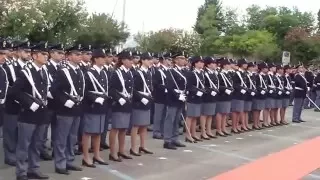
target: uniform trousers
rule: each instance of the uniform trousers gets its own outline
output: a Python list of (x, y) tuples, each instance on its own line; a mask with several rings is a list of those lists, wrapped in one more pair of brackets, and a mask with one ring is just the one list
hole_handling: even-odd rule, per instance
[(40, 151), (42, 144), (42, 137), (44, 136), (45, 130), (46, 125), (40, 125), (18, 122), (17, 127), (18, 125), (18, 136), (16, 154), (16, 177), (28, 175), (27, 174), (27, 172), (34, 173), (39, 173), (40, 163)]
[(318, 107), (320, 107), (320, 90), (317, 90), (316, 93), (316, 101), (315, 102)]
[[(305, 97), (304, 102), (304, 108), (308, 109), (309, 108), (314, 108), (314, 106), (307, 97), (306, 99)], [(307, 94), (312, 101), (314, 102), (316, 99), (316, 95), (317, 97), (316, 92), (310, 91), (309, 91)]]
[(111, 118), (111, 116), (112, 112), (111, 109), (112, 108), (108, 109), (108, 111), (105, 117), (104, 131), (103, 132), (101, 135), (101, 139), (100, 144), (104, 145), (107, 144), (107, 133), (108, 131)]
[(55, 168), (60, 169), (66, 169), (66, 165), (71, 165), (75, 158), (74, 149), (74, 147), (77, 141), (77, 137), (80, 123), (80, 116), (61, 116), (57, 115), (56, 127), (55, 128), (54, 149), (54, 154)]
[(2, 125), (3, 127), (3, 120), (4, 116), (3, 118), (4, 114), (4, 110), (1, 106), (0, 104), (0, 138), (4, 137), (3, 136)]
[[(45, 125), (45, 130), (43, 138), (41, 139), (42, 143), (42, 146), (40, 151), (41, 153), (45, 153), (47, 140), (48, 140), (49, 128), (50, 125), (48, 124)], [(53, 139), (52, 139), (54, 132), (53, 134), (52, 128), (53, 130), (52, 125), (53, 123), (51, 122), (55, 119), (55, 115), (54, 111), (50, 111), (52, 110), (48, 111), (48, 115), (50, 119), (51, 125), (51, 141), (53, 141)]]
[(163, 134), (165, 143), (166, 142), (174, 142), (178, 141), (179, 133), (179, 122), (180, 122), (183, 109), (182, 107), (176, 107), (168, 106), (166, 109), (166, 115), (164, 121), (164, 134)]
[(294, 121), (300, 121), (301, 119), (302, 109), (303, 111), (304, 98), (294, 98), (293, 112), (292, 119)]
[(84, 119), (83, 114), (81, 117), (80, 115), (79, 129), (78, 130), (77, 141), (79, 146), (83, 145), (82, 144), (82, 139), (84, 124), (84, 122), (83, 117)]
[(17, 128), (17, 125), (18, 115), (6, 114), (5, 112), (4, 116), (3, 129), (3, 138), (4, 156), (5, 162), (15, 163), (16, 161), (16, 155), (17, 137), (18, 132)]
[(164, 127), (164, 121), (166, 114), (166, 105), (157, 103), (154, 103), (154, 111), (153, 118), (154, 122), (153, 127), (153, 135), (155, 136), (159, 136), (163, 135)]

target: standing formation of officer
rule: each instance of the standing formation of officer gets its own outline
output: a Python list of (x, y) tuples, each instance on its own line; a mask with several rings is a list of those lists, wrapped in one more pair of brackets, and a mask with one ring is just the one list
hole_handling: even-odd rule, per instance
[[(54, 160), (54, 168), (56, 173), (67, 175), (74, 171), (83, 171), (80, 166), (74, 162), (76, 155), (83, 154), (82, 167), (95, 168), (95, 164), (109, 165), (99, 151), (110, 148), (109, 160), (119, 162), (143, 155), (154, 154), (147, 147), (147, 130), (153, 123), (153, 138), (163, 140), (163, 148), (171, 150), (186, 147), (179, 137), (181, 123), (185, 128), (185, 143), (196, 143), (243, 132), (288, 124), (285, 118), (287, 108), (292, 97), (294, 102), (292, 122), (297, 123), (303, 122), (301, 115), (304, 104), (310, 93), (319, 83), (316, 78), (311, 79), (302, 64), (295, 67), (263, 62), (259, 63), (249, 62), (244, 59), (235, 60), (220, 58), (195, 56), (187, 57), (183, 51), (158, 53), (140, 52), (133, 53), (125, 50), (116, 54), (112, 49), (86, 44), (76, 44), (67, 48), (62, 44), (50, 44), (43, 42), (32, 44), (28, 41), (12, 43), (2, 39), (0, 49), (0, 124), (3, 128), (5, 164), (16, 167), (16, 176), (18, 180), (33, 179), (48, 179), (49, 177), (41, 173), (39, 160)], [(131, 135), (131, 146), (127, 147), (125, 139), (126, 133)], [(229, 117), (232, 123), (231, 132), (227, 129)], [(48, 139), (51, 143), (52, 155), (48, 146)], [(196, 130), (198, 123), (200, 127), (200, 135)], [(259, 120), (263, 116), (263, 123)], [(254, 125), (249, 124), (251, 119)], [(92, 151), (93, 157), (89, 156)]]

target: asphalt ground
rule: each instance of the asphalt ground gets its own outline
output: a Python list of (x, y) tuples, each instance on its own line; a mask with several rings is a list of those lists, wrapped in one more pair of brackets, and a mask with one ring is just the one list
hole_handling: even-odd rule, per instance
[[(298, 124), (292, 124), (285, 126), (274, 127), (257, 131), (252, 131), (227, 137), (224, 137), (195, 144), (187, 144), (187, 148), (181, 148), (177, 150), (167, 150), (162, 148), (163, 141), (159, 140), (153, 140), (150, 133), (147, 144), (149, 149), (156, 153), (153, 155), (144, 155), (140, 157), (136, 157), (132, 160), (126, 160), (122, 162), (112, 162), (107, 166), (98, 166), (94, 169), (86, 168), (81, 172), (73, 172), (67, 176), (54, 173), (54, 166), (52, 161), (46, 162), (41, 162), (41, 171), (50, 176), (51, 180), (120, 180), (198, 180), (211, 178), (219, 174), (230, 170), (260, 158), (293, 146), (306, 140), (311, 139), (320, 135), (320, 112), (315, 112), (312, 110), (304, 110), (302, 117), (307, 122)], [(4, 165), (4, 161), (2, 144), (2, 140), (0, 138), (0, 180), (11, 180), (15, 179), (15, 168)], [(316, 170), (302, 179), (309, 180), (320, 179), (320, 170)], [(291, 122), (292, 109), (289, 107), (286, 118)], [(106, 150), (101, 153), (105, 160), (108, 160), (109, 151)], [(81, 165), (81, 156), (78, 156), (74, 164)], [(127, 136), (127, 149), (129, 149), (130, 142), (130, 138)], [(300, 165), (292, 165), (292, 170), (298, 169)]]

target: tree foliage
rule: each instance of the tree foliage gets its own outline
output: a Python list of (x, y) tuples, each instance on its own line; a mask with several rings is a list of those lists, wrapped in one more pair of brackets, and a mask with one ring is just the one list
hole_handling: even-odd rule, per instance
[(129, 34), (127, 28), (120, 28), (120, 23), (113, 19), (108, 14), (93, 14), (89, 15), (85, 7), (84, 0), (31, 0), (27, 1), (23, 0), (1, 0), (0, 3), (0, 19), (2, 23), (0, 25), (0, 35), (4, 37), (10, 37), (14, 39), (28, 39), (34, 42), (44, 41), (48, 41), (52, 43), (60, 42), (67, 43), (72, 43), (76, 41), (87, 41), (87, 43), (98, 44), (103, 44), (109, 47), (114, 46), (121, 42), (125, 41)]

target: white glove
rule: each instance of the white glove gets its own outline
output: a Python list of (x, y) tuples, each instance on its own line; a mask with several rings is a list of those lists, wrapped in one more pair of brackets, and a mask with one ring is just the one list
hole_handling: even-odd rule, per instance
[(104, 98), (100, 97), (99, 97), (95, 99), (95, 103), (99, 103), (99, 104), (103, 105), (104, 101)]
[(0, 104), (4, 104), (5, 103), (5, 99), (0, 99)]
[(282, 95), (282, 91), (280, 91), (279, 90), (278, 95)]
[(291, 93), (288, 91), (286, 91), (286, 94), (289, 95)]
[(211, 94), (213, 96), (215, 96), (217, 93), (214, 91), (212, 91)]
[(51, 99), (54, 99), (50, 91), (47, 92), (47, 97)]
[(182, 94), (179, 96), (179, 100), (185, 102), (186, 100), (186, 96)]
[(273, 90), (269, 90), (270, 95), (272, 92), (273, 94)]
[(203, 95), (203, 92), (199, 91), (197, 91), (196, 95), (200, 97)]
[(263, 90), (261, 92), (262, 96), (263, 95), (267, 92)]
[(169, 92), (167, 91), (169, 90), (165, 89), (165, 93)]
[(247, 91), (243, 89), (242, 88), (240, 92), (243, 94), (247, 93), (245, 92)]
[(226, 94), (230, 95), (232, 91), (228, 89), (226, 89), (225, 92)]
[(307, 87), (307, 91), (310, 91), (310, 87)]
[(69, 108), (71, 108), (76, 104), (71, 100), (67, 100), (64, 105), (65, 106)]
[(145, 106), (149, 101), (148, 99), (144, 98), (142, 98), (141, 101)]
[(30, 111), (31, 109), (34, 113), (37, 109), (38, 111), (38, 109), (40, 106), (36, 103), (34, 101), (30, 107)]
[(251, 96), (254, 96), (255, 94), (255, 92), (251, 92)]
[(118, 101), (121, 106), (123, 106), (126, 102), (127, 101), (123, 98), (120, 98)]

